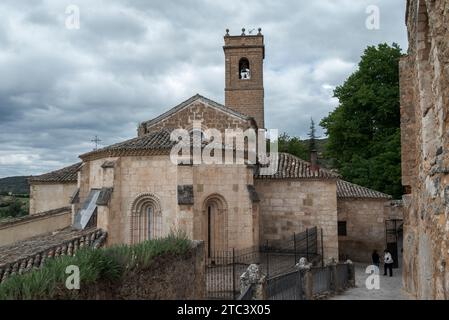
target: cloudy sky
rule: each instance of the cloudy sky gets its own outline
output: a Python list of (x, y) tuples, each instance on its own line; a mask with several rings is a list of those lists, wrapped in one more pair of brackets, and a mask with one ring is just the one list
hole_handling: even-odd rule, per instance
[[(224, 58), (222, 48), (225, 29), (229, 28), (232, 34), (240, 34), (242, 26), (249, 30), (260, 27), (265, 37), (266, 53), (264, 73), (266, 126), (304, 137), (307, 133), (311, 116), (317, 122), (337, 106), (338, 102), (332, 96), (332, 89), (343, 82), (355, 69), (365, 47), (382, 42), (398, 42), (405, 51), (407, 47), (406, 30), (404, 22), (405, 0), (343, 0), (235, 1), (199, 0), (185, 1), (109, 0), (29, 0), (1, 0), (0, 5), (0, 176), (39, 174), (77, 162), (79, 154), (92, 150), (92, 138), (98, 134), (102, 146), (135, 137), (138, 122), (150, 119), (195, 94), (199, 93), (219, 102), (224, 102)], [(372, 31), (366, 27), (367, 9), (372, 4), (380, 9), (380, 28)], [(80, 29), (72, 29), (73, 16), (70, 5), (76, 5), (80, 11)]]

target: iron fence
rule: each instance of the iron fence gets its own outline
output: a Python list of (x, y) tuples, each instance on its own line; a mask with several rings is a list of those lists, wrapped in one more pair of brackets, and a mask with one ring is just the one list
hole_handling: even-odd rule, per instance
[(294, 271), (296, 265), (301, 257), (305, 257), (310, 261), (316, 261), (321, 257), (318, 253), (318, 229), (315, 227), (300, 233), (295, 233), (289, 237), (281, 240), (266, 241), (261, 247), (252, 247), (240, 250), (236, 250), (216, 251), (210, 252), (206, 258), (206, 283), (207, 297), (210, 299), (236, 299), (239, 294), (239, 289), (240, 277), (246, 270), (250, 264), (258, 264), (261, 271), (270, 277)]
[(285, 274), (276, 276), (271, 278), (267, 280), (267, 298), (270, 300), (303, 300), (303, 289), (301, 283), (301, 273), (297, 271), (293, 271)]
[(249, 285), (240, 295), (237, 299), (238, 300), (252, 300), (254, 287), (252, 286), (254, 285)]
[(347, 285), (349, 278), (349, 274), (347, 265), (342, 263), (338, 263), (336, 267), (337, 278), (336, 281), (336, 286), (337, 290), (344, 290)]
[(316, 295), (331, 291), (331, 271), (329, 267), (315, 267), (311, 269), (311, 270), (313, 278), (313, 294)]

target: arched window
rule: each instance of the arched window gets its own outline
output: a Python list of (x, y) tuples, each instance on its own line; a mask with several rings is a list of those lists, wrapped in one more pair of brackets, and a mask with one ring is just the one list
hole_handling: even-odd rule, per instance
[(249, 80), (251, 77), (250, 64), (248, 59), (246, 58), (241, 58), (239, 62), (239, 79), (245, 80)]
[(159, 200), (155, 195), (149, 193), (140, 195), (134, 200), (131, 206), (130, 219), (130, 239), (132, 244), (141, 242), (147, 240), (154, 239), (162, 237), (162, 219), (161, 208)]

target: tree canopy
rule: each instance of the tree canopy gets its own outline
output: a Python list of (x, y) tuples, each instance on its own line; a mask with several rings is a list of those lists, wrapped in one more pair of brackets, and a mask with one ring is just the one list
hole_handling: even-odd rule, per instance
[(399, 65), (399, 60), (402, 54), (399, 46), (393, 43), (393, 45), (383, 44), (377, 46), (369, 46), (364, 52), (357, 70), (341, 85), (334, 90), (334, 96), (339, 99), (339, 106), (319, 123), (329, 136), (326, 148), (326, 156), (333, 159), (333, 164), (346, 180), (398, 197), (402, 194), (401, 179), (400, 134)]

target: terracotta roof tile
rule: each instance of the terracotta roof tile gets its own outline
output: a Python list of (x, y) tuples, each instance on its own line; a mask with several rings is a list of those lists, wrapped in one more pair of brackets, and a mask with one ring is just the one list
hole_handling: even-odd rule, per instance
[(393, 198), (390, 195), (377, 191), (355, 184), (342, 180), (337, 180), (337, 198), (361, 198), (384, 199), (389, 199)]
[(260, 175), (260, 169), (258, 169), (255, 175), (255, 178), (260, 179), (293, 179), (298, 178), (305, 179), (303, 178), (312, 179), (329, 179), (338, 178), (339, 175), (329, 170), (321, 168), (317, 170), (311, 170), (311, 163), (310, 163), (290, 154), (286, 153), (278, 153), (278, 168), (276, 173), (272, 175)]
[(162, 130), (154, 132), (149, 133), (140, 137), (133, 138), (122, 142), (118, 143), (96, 150), (86, 153), (80, 156), (82, 158), (90, 156), (96, 154), (104, 153), (112, 155), (114, 152), (127, 151), (139, 151), (152, 150), (171, 149), (176, 143), (176, 141), (170, 141), (170, 131), (166, 129), (162, 129)]
[(38, 182), (44, 182), (53, 183), (57, 182), (62, 183), (72, 183), (77, 181), (77, 173), (81, 166), (83, 162), (79, 162), (70, 166), (54, 171), (37, 176), (33, 176), (29, 178), (29, 183)]

